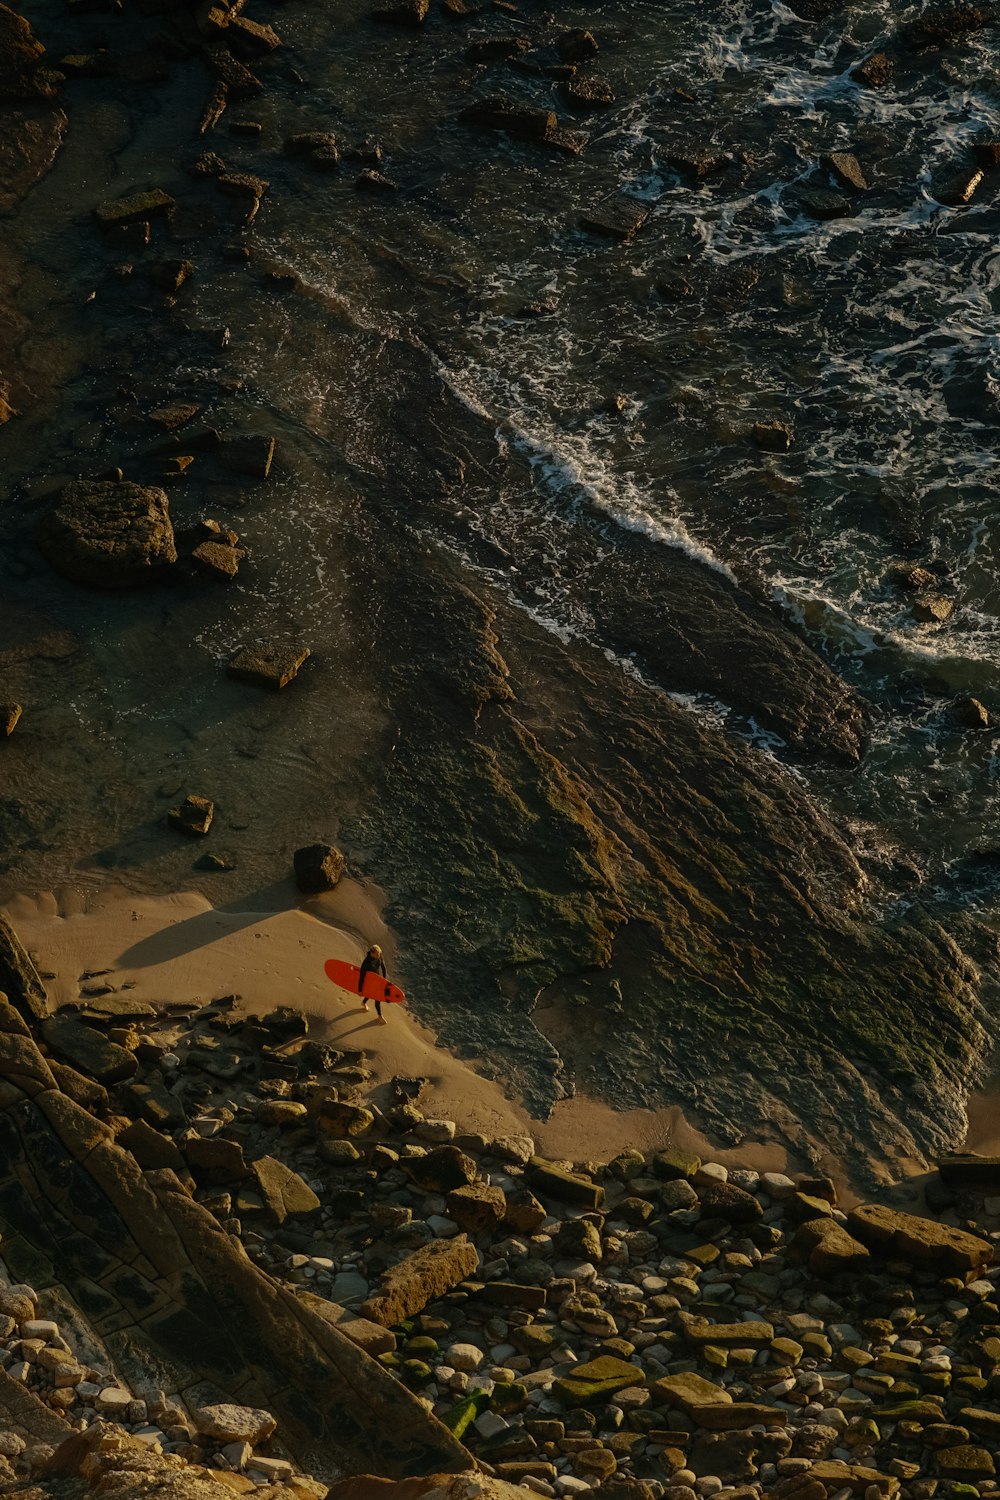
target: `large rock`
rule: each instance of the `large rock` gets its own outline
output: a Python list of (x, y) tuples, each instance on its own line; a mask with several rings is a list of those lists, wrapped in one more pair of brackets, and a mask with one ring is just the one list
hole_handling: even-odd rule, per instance
[(340, 879), (344, 869), (345, 859), (341, 851), (331, 845), (319, 843), (296, 850), (293, 857), (294, 874), (298, 889), (305, 893), (316, 893), (333, 889)]
[(651, 1388), (652, 1400), (671, 1408), (677, 1408), (689, 1415), (711, 1404), (731, 1405), (733, 1399), (724, 1388), (694, 1372), (682, 1372), (663, 1377), (655, 1382)]
[(539, 1156), (533, 1156), (529, 1163), (527, 1173), (531, 1185), (543, 1198), (550, 1197), (569, 1203), (580, 1204), (591, 1209), (600, 1208), (604, 1198), (604, 1188), (588, 1178), (567, 1170)]
[(503, 96), (493, 96), (463, 108), (459, 116), (460, 122), (481, 128), (498, 130), (523, 139), (544, 140), (557, 128), (557, 117), (554, 111), (538, 107), (525, 105)]
[(557, 1399), (570, 1406), (581, 1406), (597, 1403), (606, 1404), (609, 1398), (620, 1390), (645, 1385), (645, 1375), (641, 1367), (611, 1355), (603, 1355), (591, 1361), (573, 1366), (567, 1374), (554, 1382), (552, 1390)]
[(266, 644), (242, 649), (227, 667), (227, 674), (234, 679), (274, 690), (280, 690), (295, 678), (300, 668), (311, 654), (309, 648), (295, 645)]
[(821, 1217), (802, 1223), (796, 1232), (793, 1243), (804, 1255), (810, 1270), (815, 1274), (826, 1277), (857, 1272), (871, 1257), (865, 1245), (854, 1239), (842, 1225), (831, 1218)]
[(297, 1173), (275, 1158), (265, 1156), (253, 1162), (252, 1169), (268, 1211), (277, 1224), (282, 1225), (288, 1217), (312, 1214), (320, 1208), (320, 1201), (316, 1194)]
[(45, 49), (35, 36), (28, 22), (5, 5), (0, 4), (0, 99), (3, 103), (26, 102), (49, 97), (54, 91), (51, 81), (39, 72)]
[(504, 1220), (508, 1204), (501, 1188), (476, 1182), (455, 1189), (448, 1193), (446, 1201), (446, 1212), (460, 1227), (473, 1234), (493, 1230)]
[(714, 1182), (700, 1188), (699, 1195), (702, 1216), (724, 1219), (733, 1225), (743, 1225), (751, 1223), (762, 1216), (763, 1208), (753, 1195), (729, 1182)]
[(265, 1410), (225, 1403), (220, 1403), (193, 1408), (192, 1416), (196, 1430), (201, 1435), (220, 1443), (225, 1442), (245, 1441), (252, 1445), (269, 1437), (275, 1432), (277, 1424), (271, 1413)]
[(477, 1170), (475, 1161), (453, 1145), (442, 1145), (422, 1156), (415, 1157), (403, 1163), (405, 1172), (417, 1186), (429, 1192), (446, 1193), (467, 1185), (475, 1179)]
[(75, 582), (111, 589), (132, 587), (158, 579), (178, 560), (167, 496), (162, 489), (125, 482), (75, 481), (65, 486), (58, 500), (36, 528), (36, 542), (53, 569)]
[(139, 1067), (133, 1052), (110, 1041), (97, 1030), (70, 1016), (59, 1014), (47, 1019), (42, 1026), (42, 1033), (48, 1046), (58, 1058), (99, 1083), (106, 1085), (121, 1082), (133, 1076)]
[(871, 1249), (894, 1258), (933, 1266), (946, 1274), (965, 1275), (983, 1270), (992, 1259), (993, 1247), (989, 1242), (958, 1229), (880, 1205), (868, 1204), (853, 1208), (848, 1215), (848, 1227), (855, 1237)]
[(942, 1180), (951, 1187), (977, 1189), (993, 1193), (1000, 1190), (1000, 1156), (987, 1156), (974, 1153), (955, 1153), (940, 1158), (938, 1169)]
[(380, 1290), (363, 1304), (360, 1311), (364, 1317), (385, 1327), (391, 1327), (420, 1311), (430, 1302), (450, 1291), (460, 1282), (473, 1274), (478, 1265), (478, 1252), (464, 1234), (449, 1240), (434, 1242), (414, 1252), (386, 1272)]

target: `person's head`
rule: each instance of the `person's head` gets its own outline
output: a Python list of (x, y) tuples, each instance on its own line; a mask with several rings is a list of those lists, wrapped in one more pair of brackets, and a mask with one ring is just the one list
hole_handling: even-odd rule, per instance
[(381, 946), (377, 944), (372, 944), (369, 950), (369, 957), (381, 958), (382, 954)]

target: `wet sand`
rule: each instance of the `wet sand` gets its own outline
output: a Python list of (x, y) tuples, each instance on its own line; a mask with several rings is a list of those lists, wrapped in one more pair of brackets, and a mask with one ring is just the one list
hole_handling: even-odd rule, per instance
[(217, 909), (195, 891), (163, 896), (139, 895), (116, 883), (78, 882), (37, 896), (17, 895), (3, 907), (43, 975), (54, 1008), (80, 999), (82, 986), (104, 984), (152, 1004), (208, 1001), (235, 993), (246, 1011), (261, 1014), (282, 1003), (298, 1007), (311, 1018), (311, 1035), (341, 1047), (364, 1049), (379, 1087), (395, 1075), (428, 1077), (431, 1083), (421, 1102), (426, 1114), (454, 1119), (461, 1129), (491, 1135), (531, 1132), (543, 1154), (575, 1161), (607, 1161), (627, 1145), (646, 1151), (670, 1144), (713, 1160), (770, 1170), (789, 1168), (788, 1153), (776, 1143), (748, 1142), (733, 1150), (719, 1150), (675, 1108), (620, 1110), (580, 1094), (558, 1103), (547, 1120), (537, 1120), (493, 1082), (437, 1044), (434, 1032), (405, 1007), (386, 1007), (388, 1023), (384, 1028), (347, 993), (326, 981), (322, 965), (330, 956), (358, 963), (369, 942), (380, 941), (393, 974), (395, 951), (392, 933), (380, 918), (381, 891), (346, 878), (332, 894), (300, 900), (289, 883), (285, 905), (273, 910), (230, 911)]

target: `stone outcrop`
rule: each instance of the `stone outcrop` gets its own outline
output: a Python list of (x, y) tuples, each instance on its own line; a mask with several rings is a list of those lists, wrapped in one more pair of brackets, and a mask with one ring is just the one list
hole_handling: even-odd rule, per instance
[(860, 1241), (871, 1249), (895, 1259), (930, 1265), (946, 1273), (964, 1275), (981, 1270), (990, 1263), (994, 1251), (990, 1242), (959, 1229), (877, 1204), (867, 1204), (851, 1210), (848, 1216), (848, 1228)]
[[(469, 1458), (460, 1444), (361, 1349), (248, 1259), (238, 1241), (224, 1231), (170, 1170), (144, 1171), (104, 1125), (63, 1093), (13, 1006), (0, 1005), (0, 1211), (5, 1263), (35, 1287), (63, 1285), (128, 1376), (140, 1385), (159, 1385), (166, 1370), (179, 1388), (206, 1382), (226, 1401), (275, 1413), (290, 1451), (319, 1444), (347, 1468), (377, 1463), (387, 1473), (416, 1466), (464, 1468)], [(461, 1264), (474, 1268), (477, 1252), (466, 1242)], [(372, 1409), (387, 1413), (378, 1431), (370, 1423)]]
[(159, 579), (177, 560), (167, 496), (162, 489), (125, 482), (80, 481), (66, 485), (54, 506), (36, 527), (36, 541), (47, 560), (57, 572), (78, 583), (109, 589), (130, 588)]
[(453, 1288), (477, 1269), (479, 1259), (475, 1246), (462, 1234), (452, 1239), (428, 1245), (410, 1255), (387, 1272), (377, 1293), (363, 1304), (361, 1311), (365, 1317), (376, 1323), (390, 1327), (420, 1311), (430, 1302)]

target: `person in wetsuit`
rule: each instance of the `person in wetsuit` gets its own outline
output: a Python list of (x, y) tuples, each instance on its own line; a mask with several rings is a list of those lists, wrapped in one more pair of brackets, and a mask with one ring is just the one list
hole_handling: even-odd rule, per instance
[[(359, 990), (362, 994), (363, 1009), (367, 1011), (368, 1007), (368, 1000), (363, 994), (365, 978), (370, 973), (374, 973), (386, 978), (386, 969), (380, 945), (374, 943), (369, 949), (360, 967), (359, 984)], [(375, 1008), (379, 1024), (387, 1024), (381, 1010), (381, 1001), (375, 1000)]]

